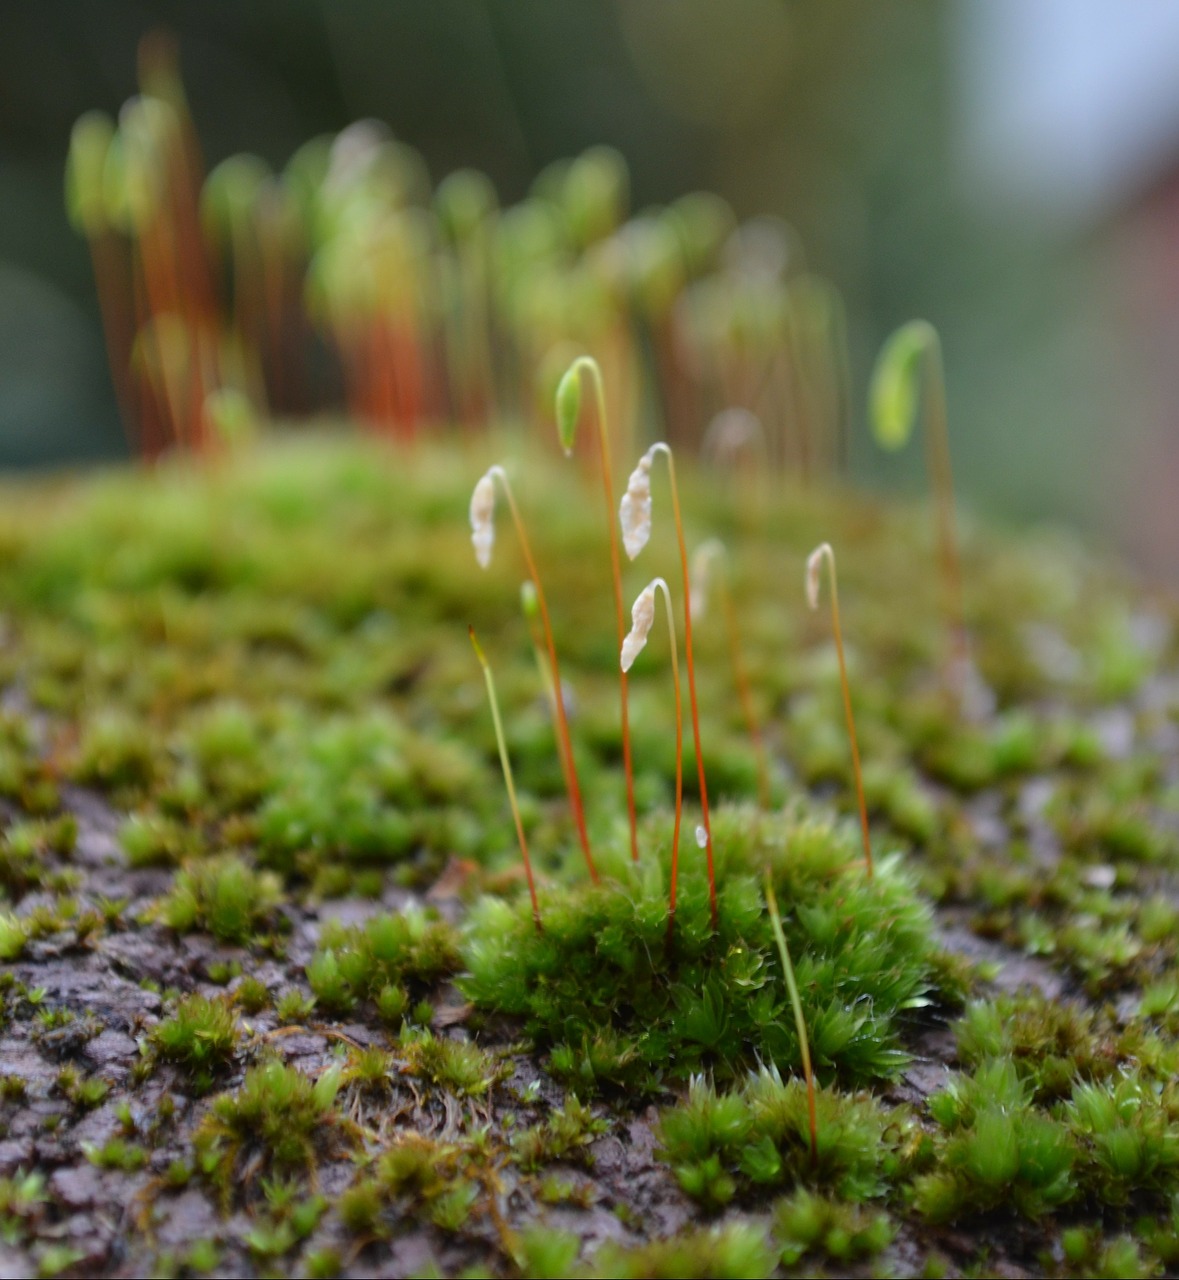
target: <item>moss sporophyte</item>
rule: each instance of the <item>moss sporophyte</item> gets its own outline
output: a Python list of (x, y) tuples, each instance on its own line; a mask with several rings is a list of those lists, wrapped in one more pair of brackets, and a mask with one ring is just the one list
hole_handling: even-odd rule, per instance
[(507, 499), (529, 575), (536, 593), (536, 601), (548, 651), (559, 734), (559, 748), (564, 758), (572, 808), (584, 857), (591, 879), (597, 881), (598, 875), (590, 847), (581, 792), (568, 724), (556, 647), (553, 637), (548, 607), (525, 528), (508, 477), (499, 465), (490, 468), (475, 485), (470, 504), (470, 518), (473, 545), (478, 563), (485, 569), (490, 563), (494, 539), (495, 482), (499, 482)]
[[(459, 986), (476, 1004), (519, 1016), (534, 1044), (548, 1050), (551, 1073), (584, 1089), (626, 1088), (648, 1093), (704, 1067), (727, 1080), (757, 1061), (797, 1065), (804, 1079), (803, 1124), (812, 1163), (823, 1149), (817, 1078), (863, 1081), (894, 1073), (905, 1059), (897, 1040), (899, 1015), (928, 1001), (936, 967), (929, 912), (914, 896), (894, 854), (879, 863), (873, 858), (840, 626), (833, 551), (823, 543), (807, 562), (807, 597), (815, 609), (824, 562), (830, 577), (834, 633), (859, 811), (862, 858), (855, 858), (843, 828), (812, 823), (799, 815), (722, 810), (715, 851), (699, 735), (695, 741), (702, 814), (696, 841), (708, 854), (702, 865), (680, 866), (680, 841), (683, 812), (683, 713), (678, 656), (677, 614), (667, 582), (657, 576), (636, 597), (618, 660), (627, 672), (648, 641), (661, 594), (668, 626), (674, 697), (674, 809), (670, 843), (654, 835), (637, 862), (608, 841), (598, 843), (604, 879), (566, 887), (535, 882), (489, 665), (481, 652), (500, 756), (529, 885), (528, 930), (515, 906), (486, 896), (471, 912)], [(650, 540), (652, 517), (650, 472), (657, 455), (668, 459), (676, 540), (683, 579), (685, 648), (690, 641), (693, 592), (673, 457), (665, 443), (648, 449), (631, 475), (619, 509), (621, 542), (632, 560)], [(495, 482), (503, 483), (503, 471), (493, 467), (477, 485), (470, 509), (473, 539), (481, 564), (490, 559)], [(573, 388), (584, 366), (574, 364), (558, 394), (558, 423), (567, 444), (580, 407)], [(525, 556), (534, 578), (524, 597), (525, 614), (549, 622), (529, 549)], [(723, 551), (708, 545), (696, 564), (696, 591), (704, 601), (703, 569), (714, 568)], [(560, 687), (550, 661), (550, 697)], [(790, 906), (785, 920), (777, 909), (779, 894)], [(689, 698), (693, 697), (693, 666), (689, 656)]]

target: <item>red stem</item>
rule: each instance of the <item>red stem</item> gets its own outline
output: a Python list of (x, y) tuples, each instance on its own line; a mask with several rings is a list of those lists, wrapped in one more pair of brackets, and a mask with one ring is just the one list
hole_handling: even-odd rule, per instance
[(695, 681), (691, 617), (690, 569), (683, 529), (673, 453), (668, 445), (660, 444), (653, 447), (665, 453), (668, 464), (675, 524), (680, 554), (684, 593), (685, 649), (689, 688), (689, 695), (702, 813), (702, 823), (705, 835), (712, 929), (716, 933), (718, 926), (718, 912), (712, 839)]
[(493, 468), (507, 498), (527, 568), (535, 589), (553, 677), (554, 693), (559, 729), (558, 741), (566, 756), (570, 789), (570, 800), (584, 856), (591, 879), (595, 884), (600, 881), (591, 851), (565, 707), (556, 649), (546, 600), (524, 526), (511, 489), (506, 476), (500, 468)]

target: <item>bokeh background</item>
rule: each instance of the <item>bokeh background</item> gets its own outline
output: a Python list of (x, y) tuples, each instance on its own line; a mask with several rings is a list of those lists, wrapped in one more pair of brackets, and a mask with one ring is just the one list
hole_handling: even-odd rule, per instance
[(747, 0), (728, 6), (709, 0), (311, 0), (5, 0), (0, 9), (0, 467), (41, 467), (120, 457), (125, 450), (105, 360), (87, 246), (70, 230), (62, 203), (62, 174), (71, 125), (89, 107), (113, 113), (136, 89), (136, 48), (144, 33), (162, 27), (177, 37), (188, 96), (208, 163), (248, 150), (278, 167), (309, 137), (373, 116), (423, 153), (435, 181), (459, 166), (486, 170), (505, 203), (521, 197), (544, 164), (602, 141), (629, 161), (635, 208), (702, 187), (722, 193), (740, 215), (782, 214), (798, 229), (814, 267), (839, 285), (848, 309), (856, 416), (851, 471), (865, 482), (915, 492), (923, 482), (920, 449), (889, 459), (875, 453), (863, 428), (864, 387), (878, 344), (897, 323), (921, 315), (938, 325), (946, 351), (957, 484), (973, 506), (1007, 519), (1063, 519), (1127, 552), (1152, 574), (1179, 580), (1179, 7), (1162, 0), (995, 0), (914, 4), (904, 0)]

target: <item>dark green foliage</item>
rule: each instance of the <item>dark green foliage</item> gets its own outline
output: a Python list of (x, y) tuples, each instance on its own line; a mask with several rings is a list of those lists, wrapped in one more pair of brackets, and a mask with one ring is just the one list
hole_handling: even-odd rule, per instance
[(704, 1079), (693, 1079), (686, 1102), (662, 1112), (659, 1121), (660, 1158), (672, 1165), (683, 1190), (708, 1208), (719, 1208), (741, 1191), (788, 1186), (801, 1182), (830, 1189), (844, 1200), (861, 1200), (883, 1193), (887, 1180), (896, 1176), (910, 1126), (899, 1117), (891, 1117), (869, 1095), (846, 1096), (824, 1088), (817, 1093), (817, 1159), (812, 1159), (805, 1085), (800, 1079), (784, 1083), (776, 1073), (765, 1069), (746, 1078), (738, 1090), (719, 1094)]
[(468, 971), (461, 986), (476, 1004), (520, 1016), (537, 1044), (552, 1047), (552, 1070), (582, 1087), (611, 1084), (646, 1090), (707, 1067), (724, 1077), (762, 1060), (793, 1068), (800, 1059), (794, 1024), (767, 915), (749, 869), (771, 862), (802, 999), (817, 1073), (854, 1082), (893, 1075), (906, 1060), (898, 1041), (903, 1012), (929, 1002), (936, 953), (927, 910), (894, 860), (883, 859), (874, 881), (866, 880), (845, 831), (812, 821), (759, 819), (747, 811), (719, 812), (713, 827), (720, 868), (719, 934), (711, 935), (705, 886), (697, 865), (683, 875), (673, 944), (667, 949), (667, 911), (663, 884), (650, 867), (638, 877), (619, 867), (620, 880), (541, 896), (542, 933), (537, 932), (529, 911), (487, 898), (474, 911), (466, 948)]

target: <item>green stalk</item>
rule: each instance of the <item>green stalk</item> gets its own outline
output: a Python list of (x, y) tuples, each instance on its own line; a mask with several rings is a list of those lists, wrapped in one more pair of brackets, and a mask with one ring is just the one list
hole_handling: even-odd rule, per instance
[(483, 670), (495, 731), (500, 759), (520, 846), (532, 905), (534, 920), (538, 933), (543, 931), (541, 923), (535, 886), (527, 843), (518, 804), (491, 668), (477, 639), (473, 626), (469, 626), (469, 634), (474, 650)]
[(770, 867), (765, 867), (765, 896), (791, 1002), (800, 1048), (807, 1093), (812, 1166), (818, 1166), (818, 1138), (816, 1093), (807, 1032), (795, 975), (788, 949), (774, 892)]

